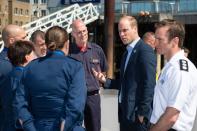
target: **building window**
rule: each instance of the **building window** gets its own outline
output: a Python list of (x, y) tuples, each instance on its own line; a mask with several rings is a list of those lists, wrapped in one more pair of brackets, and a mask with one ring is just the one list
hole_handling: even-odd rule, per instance
[(38, 16), (38, 12), (36, 11), (34, 11), (34, 16), (38, 17), (36, 16)]
[(18, 25), (18, 21), (15, 21), (15, 24)]
[(15, 8), (14, 10), (14, 14), (17, 14), (18, 12), (18, 8)]
[(6, 4), (5, 9), (6, 13), (8, 10), (8, 6)]
[(25, 13), (25, 15), (29, 15), (29, 10), (26, 10)]
[(41, 0), (42, 5), (43, 4), (46, 4), (46, 0)]
[(23, 15), (23, 9), (20, 9), (20, 13), (18, 14)]
[(38, 0), (34, 0), (34, 5), (35, 3), (38, 4)]
[(41, 10), (41, 16), (46, 16), (46, 10)]
[(22, 20), (19, 24), (21, 27), (23, 24)]

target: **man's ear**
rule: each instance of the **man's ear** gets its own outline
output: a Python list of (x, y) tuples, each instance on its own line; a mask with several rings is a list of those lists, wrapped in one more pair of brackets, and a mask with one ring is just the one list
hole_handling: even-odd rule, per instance
[(13, 38), (8, 38), (9, 43), (12, 44), (14, 43), (15, 39)]
[(179, 39), (180, 38), (176, 37), (172, 39), (173, 43), (173, 47), (178, 46), (179, 42)]
[(29, 59), (30, 55), (26, 54), (28, 55), (25, 55), (25, 63), (29, 61), (30, 57)]

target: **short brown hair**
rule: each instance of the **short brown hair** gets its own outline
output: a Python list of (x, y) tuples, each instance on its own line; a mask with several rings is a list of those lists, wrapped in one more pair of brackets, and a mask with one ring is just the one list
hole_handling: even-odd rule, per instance
[(49, 28), (46, 33), (45, 36), (45, 41), (48, 49), (52, 51), (57, 50), (59, 50), (63, 48), (66, 41), (68, 41), (68, 35), (67, 31), (63, 28), (58, 26), (54, 26), (50, 28)]
[(168, 32), (168, 39), (171, 40), (175, 37), (178, 37), (179, 39), (178, 47), (179, 46), (181, 48), (183, 44), (185, 37), (185, 29), (183, 24), (175, 20), (171, 19), (165, 19), (155, 24), (156, 29), (162, 27), (166, 26), (169, 27)]
[(138, 25), (137, 21), (133, 16), (123, 15), (120, 19), (120, 20), (125, 19), (126, 19), (130, 22), (130, 26), (133, 27), (137, 27), (138, 29)]
[(39, 35), (44, 41), (45, 37), (45, 32), (44, 32), (40, 30), (35, 30), (37, 31), (33, 32), (30, 38), (31, 41), (34, 42), (35, 42), (36, 39)]
[(13, 42), (15, 43), (11, 45), (8, 49), (8, 57), (11, 63), (15, 66), (20, 66), (24, 64), (27, 60), (26, 60), (25, 56), (30, 54), (33, 50), (34, 52), (34, 47), (32, 43), (33, 42), (27, 41), (15, 41), (17, 42)]

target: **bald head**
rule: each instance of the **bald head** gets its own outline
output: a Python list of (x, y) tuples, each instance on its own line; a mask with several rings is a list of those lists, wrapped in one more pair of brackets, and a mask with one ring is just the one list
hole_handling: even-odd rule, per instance
[(86, 26), (84, 22), (80, 19), (75, 19), (77, 20), (74, 20), (71, 26), (72, 26), (72, 30), (75, 30), (81, 26)]
[(6, 47), (8, 47), (14, 43), (14, 42), (18, 40), (22, 40), (25, 39), (26, 35), (26, 33), (20, 26), (14, 25), (8, 25), (3, 29), (2, 34), (2, 38), (4, 42)]
[(154, 32), (147, 32), (143, 35), (143, 39), (145, 43), (149, 45), (154, 49), (155, 49), (155, 45), (156, 47), (155, 42), (155, 36)]
[(72, 36), (74, 37), (75, 41), (78, 46), (83, 47), (87, 45), (88, 39), (88, 33), (87, 28), (85, 24), (82, 20), (78, 19), (76, 20), (74, 20), (71, 27), (72, 27)]

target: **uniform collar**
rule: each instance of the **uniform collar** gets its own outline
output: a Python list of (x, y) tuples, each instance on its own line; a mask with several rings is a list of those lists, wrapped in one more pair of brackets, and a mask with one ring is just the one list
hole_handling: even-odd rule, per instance
[(171, 58), (168, 63), (172, 63), (180, 59), (180, 58), (184, 58), (185, 57), (183, 51), (179, 50), (181, 51), (179, 51), (171, 57)]
[(25, 68), (22, 66), (16, 66), (15, 69), (18, 70), (23, 70)]
[(8, 50), (8, 48), (6, 47), (4, 47), (3, 51), (7, 52)]
[(76, 46), (79, 50), (81, 52), (85, 52), (89, 49), (93, 47), (92, 46), (88, 41), (87, 44), (85, 48), (83, 47), (82, 47), (77, 46), (77, 43)]
[(53, 51), (53, 54), (60, 55), (64, 56), (66, 54), (62, 51), (60, 50), (57, 50)]

